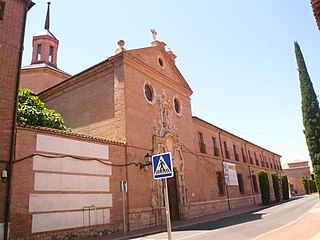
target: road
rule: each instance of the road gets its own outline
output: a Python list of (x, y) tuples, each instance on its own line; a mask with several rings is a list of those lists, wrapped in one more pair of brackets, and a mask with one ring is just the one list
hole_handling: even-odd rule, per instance
[[(299, 198), (274, 206), (265, 208), (262, 210), (246, 213), (231, 217), (226, 218), (219, 220), (202, 223), (179, 229), (172, 232), (172, 239), (175, 240), (185, 239), (200, 240), (211, 239), (234, 240), (245, 240), (254, 239), (264, 234), (284, 226), (296, 220), (303, 215), (319, 202), (318, 194), (315, 194)], [(168, 239), (167, 232), (160, 233), (138, 238), (134, 240), (161, 240)]]

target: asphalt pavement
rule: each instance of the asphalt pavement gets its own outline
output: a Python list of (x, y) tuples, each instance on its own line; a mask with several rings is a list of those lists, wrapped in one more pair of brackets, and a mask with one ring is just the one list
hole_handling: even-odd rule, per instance
[[(303, 215), (294, 221), (289, 223), (284, 226), (267, 233), (255, 238), (255, 240), (284, 240), (288, 239), (303, 240), (320, 240), (320, 202), (318, 202), (312, 209), (308, 211)], [(265, 209), (269, 207), (275, 205), (264, 206), (258, 205), (254, 205), (225, 211), (201, 217), (183, 221), (172, 222), (172, 231), (173, 231), (200, 223), (217, 220), (228, 217), (238, 215), (244, 213), (253, 211), (257, 211), (261, 209)], [(84, 240), (109, 240), (107, 239), (120, 240), (133, 239), (149, 235), (166, 231), (166, 226), (160, 226), (140, 230), (127, 232), (128, 233), (124, 236), (122, 232), (113, 233), (108, 236), (101, 236), (84, 238)]]

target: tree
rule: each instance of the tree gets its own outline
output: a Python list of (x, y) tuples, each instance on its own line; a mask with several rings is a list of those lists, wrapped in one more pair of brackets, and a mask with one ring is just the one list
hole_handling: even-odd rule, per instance
[(310, 193), (313, 193), (317, 192), (317, 191), (314, 180), (310, 179), (308, 180), (309, 182), (309, 187)]
[(301, 50), (299, 44), (296, 42), (294, 42), (295, 54), (298, 68), (300, 85), (301, 95), (301, 105), (305, 137), (314, 172), (316, 186), (319, 193), (320, 191), (320, 112), (319, 105), (316, 94), (314, 90), (313, 85), (309, 76)]
[(274, 193), (276, 201), (276, 202), (280, 202), (280, 189), (278, 177), (276, 173), (273, 173), (271, 174), (272, 178)]
[(69, 131), (71, 130), (64, 125), (64, 121), (61, 115), (54, 110), (46, 108), (44, 103), (39, 99), (39, 97), (32, 93), (31, 90), (24, 88), (20, 88), (18, 95), (18, 102), (17, 121), (19, 124), (23, 124), (35, 126), (39, 126), (57, 129), (62, 130)]
[(264, 205), (268, 205), (270, 201), (270, 195), (269, 182), (267, 172), (264, 170), (260, 170), (258, 173), (260, 189), (261, 191), (261, 196), (262, 204)]
[(281, 175), (282, 187), (282, 195), (284, 200), (289, 200), (289, 190), (288, 179), (287, 175), (283, 174)]
[(304, 176), (303, 178), (302, 176), (302, 183), (304, 187), (305, 192), (306, 194), (310, 194), (310, 190), (308, 178)]

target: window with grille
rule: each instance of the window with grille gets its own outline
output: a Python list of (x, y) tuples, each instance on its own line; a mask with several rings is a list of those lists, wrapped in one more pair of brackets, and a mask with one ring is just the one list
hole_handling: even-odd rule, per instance
[(252, 175), (253, 186), (254, 190), (255, 193), (259, 193), (258, 185), (257, 180), (257, 176), (256, 175)]
[(226, 141), (222, 142), (224, 143), (225, 157), (228, 159), (230, 159), (230, 154), (227, 143)]
[(237, 151), (236, 145), (233, 145), (234, 156), (236, 161), (239, 161), (239, 155)]
[(217, 139), (213, 137), (212, 139), (213, 145), (213, 149), (214, 155), (219, 157), (220, 156), (219, 149), (217, 142)]
[(200, 151), (202, 153), (206, 153), (206, 145), (204, 143), (203, 133), (202, 132), (198, 132), (198, 139)]
[(245, 191), (243, 179), (243, 175), (241, 174), (237, 174), (239, 191), (242, 195), (243, 193), (244, 195)]
[(255, 161), (257, 166), (259, 166), (259, 161), (257, 157), (257, 155), (258, 154), (254, 153)]
[(218, 185), (218, 190), (220, 195), (224, 195), (225, 194), (224, 181), (224, 177), (222, 172), (220, 171), (218, 172), (216, 172), (217, 183)]
[(243, 162), (246, 163), (247, 161), (247, 160), (244, 149), (242, 148), (241, 147), (241, 151)]

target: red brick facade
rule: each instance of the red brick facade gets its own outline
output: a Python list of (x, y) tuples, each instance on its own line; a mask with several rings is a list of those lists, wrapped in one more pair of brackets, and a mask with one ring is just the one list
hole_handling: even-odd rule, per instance
[[(62, 154), (49, 154), (43, 151), (36, 150), (39, 143), (39, 135), (43, 136), (47, 136), (85, 143), (91, 145), (96, 143), (109, 147), (109, 158), (108, 162), (114, 164), (125, 164), (125, 144), (107, 141), (104, 139), (71, 133), (67, 134), (56, 130), (40, 128), (24, 128), (18, 127), (17, 132), (17, 143), (16, 160), (13, 165), (12, 197), (11, 216), (10, 237), (14, 239), (17, 238), (22, 238), (33, 235), (33, 218), (37, 216), (36, 212), (31, 210), (32, 206), (31, 199), (34, 194), (41, 198), (41, 194), (56, 194), (58, 195), (63, 193), (80, 194), (84, 196), (90, 195), (90, 192), (86, 191), (54, 190), (56, 191), (40, 189), (36, 187), (36, 180), (37, 174), (44, 174), (46, 170), (37, 171), (35, 164), (36, 154), (48, 155), (50, 161), (54, 161), (54, 157), (58, 157)], [(66, 228), (63, 232), (59, 231), (50, 231), (36, 234), (39, 236), (63, 236), (76, 234), (86, 236), (90, 232), (94, 233), (100, 231), (110, 232), (119, 229), (122, 223), (122, 214), (118, 214), (122, 211), (122, 195), (119, 190), (119, 184), (121, 180), (126, 179), (126, 168), (116, 167), (111, 166), (110, 187), (110, 193), (112, 193), (112, 207), (110, 210), (111, 222), (107, 225), (97, 225), (87, 226), (83, 228), (74, 229)], [(101, 168), (104, 165), (92, 159), (86, 160), (75, 157), (75, 160), (81, 164), (84, 162), (99, 164)], [(72, 169), (60, 176), (63, 176), (72, 173)], [(60, 172), (54, 171), (50, 175), (58, 174)], [(78, 173), (72, 176), (78, 176)], [(88, 179), (90, 177), (87, 173)]]
[(28, 66), (22, 68), (20, 74), (20, 85), (18, 85), (22, 88), (28, 88), (33, 91), (31, 92), (37, 93), (42, 91), (66, 79), (70, 77), (70, 75), (60, 70), (50, 66), (43, 64), (37, 64)]
[[(0, 18), (0, 80), (0, 134), (1, 138), (0, 145), (0, 171), (2, 175), (3, 170), (8, 170), (8, 177), (10, 177), (10, 166), (11, 154), (13, 151), (15, 120), (14, 122), (15, 114), (16, 96), (17, 90), (19, 69), (21, 65), (21, 55), (26, 15), (26, 9), (29, 9), (32, 5), (32, 1), (18, 0), (12, 0), (8, 1), (0, 1)], [(6, 215), (8, 190), (9, 180), (5, 183), (0, 181), (0, 239), (4, 238), (5, 221), (7, 221)]]
[[(262, 169), (267, 170), (269, 177), (269, 182), (272, 183), (271, 173), (281, 174), (280, 156), (196, 117), (192, 117), (190, 98), (192, 91), (176, 66), (171, 52), (166, 51), (162, 42), (154, 41), (151, 47), (121, 52), (50, 89), (40, 93), (40, 98), (50, 107), (61, 113), (65, 120), (67, 126), (81, 133), (88, 134), (126, 143), (125, 161), (129, 163), (143, 162), (143, 157), (147, 152), (154, 154), (168, 151), (172, 152), (175, 177), (170, 181), (169, 194), (172, 200), (172, 220), (187, 219), (231, 208), (260, 203), (261, 199), (258, 180), (258, 171)], [(153, 180), (151, 168), (141, 170), (137, 167), (130, 167), (125, 170), (128, 183), (128, 226), (129, 230), (164, 224), (163, 197), (161, 180)], [(240, 184), (227, 186), (223, 183), (219, 194), (218, 174), (223, 174), (223, 166), (228, 163), (235, 166)], [(271, 198), (274, 199), (272, 184), (270, 185)], [(151, 95), (146, 94), (150, 89)]]
[[(147, 153), (152, 155), (170, 151), (173, 157), (174, 177), (168, 180), (171, 215), (172, 220), (188, 219), (233, 208), (260, 203), (261, 199), (258, 181), (258, 170), (265, 169), (269, 176), (271, 199), (274, 200), (271, 173), (281, 174), (280, 155), (272, 152), (192, 115), (191, 100), (192, 90), (175, 64), (175, 56), (172, 51), (166, 51), (164, 43), (154, 39), (151, 47), (125, 51), (122, 44), (116, 54), (98, 64), (39, 93), (40, 98), (45, 102), (47, 107), (57, 110), (64, 118), (66, 125), (72, 129), (73, 133), (66, 133), (48, 129), (19, 127), (17, 132), (16, 151), (16, 160), (13, 165), (11, 218), (10, 237), (15, 238), (31, 237), (66, 236), (73, 234), (85, 235), (89, 232), (94, 233), (122, 230), (122, 195), (119, 189), (120, 180), (128, 181), (128, 192), (124, 194), (126, 203), (126, 225), (128, 230), (132, 230), (165, 224), (164, 199), (162, 181), (153, 179), (151, 166), (140, 168)], [(23, 77), (36, 86), (38, 92), (46, 88), (35, 79), (41, 78), (48, 84), (49, 78), (59, 73), (47, 68), (41, 69), (36, 63), (26, 70), (22, 70)], [(227, 174), (228, 168), (232, 169), (233, 176)], [(95, 214), (95, 220), (90, 219), (90, 213)], [(105, 154), (96, 157), (100, 152)]]
[(320, 1), (318, 0), (311, 0), (311, 4), (313, 11), (314, 16), (319, 30), (320, 30)]

